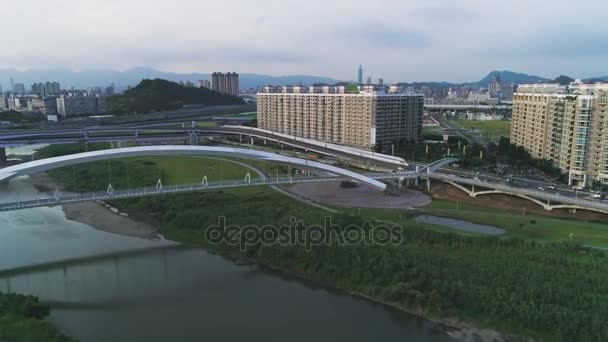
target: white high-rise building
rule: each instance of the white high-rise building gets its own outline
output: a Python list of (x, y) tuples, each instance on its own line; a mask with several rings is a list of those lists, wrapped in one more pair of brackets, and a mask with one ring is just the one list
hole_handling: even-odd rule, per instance
[(591, 185), (593, 181), (600, 181), (608, 185), (608, 83), (585, 84), (577, 82), (567, 86), (556, 84), (542, 84), (520, 85), (513, 97), (513, 107), (511, 137), (511, 142), (524, 148), (535, 158), (552, 160), (555, 165), (568, 174), (569, 184), (580, 186)]
[(383, 87), (373, 85), (361, 86), (353, 86), (287, 87), (264, 87), (264, 91), (257, 94), (258, 127), (268, 130), (310, 139), (365, 148), (372, 148), (379, 145), (387, 145), (402, 139), (418, 141), (421, 137), (423, 104), (424, 100), (422, 95), (397, 93), (393, 94), (386, 93)]

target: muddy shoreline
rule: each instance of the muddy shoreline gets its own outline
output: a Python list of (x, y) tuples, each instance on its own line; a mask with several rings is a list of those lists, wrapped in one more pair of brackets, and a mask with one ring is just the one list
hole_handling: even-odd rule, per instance
[[(62, 207), (67, 219), (88, 225), (98, 230), (115, 234), (147, 239), (157, 239), (162, 238), (158, 233), (158, 228), (142, 220), (138, 220), (104, 202), (85, 202), (63, 205)], [(61, 185), (57, 184), (45, 173), (30, 175), (34, 187), (40, 191), (48, 194), (53, 195), (56, 190), (65, 193), (64, 189)]]

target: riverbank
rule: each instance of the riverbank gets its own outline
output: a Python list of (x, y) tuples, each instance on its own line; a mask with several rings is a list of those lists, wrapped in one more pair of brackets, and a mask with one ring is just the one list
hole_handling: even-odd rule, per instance
[[(402, 311), (436, 325), (436, 330), (463, 341), (471, 342), (510, 341), (515, 340), (513, 336), (506, 335), (490, 330), (478, 329), (466, 323), (455, 320), (445, 320), (433, 318), (428, 315), (420, 308), (407, 308), (397, 302), (385, 301), (358, 291), (339, 286), (337, 283), (329, 282), (313, 275), (285, 267), (281, 267), (259, 258), (246, 257), (241, 254), (226, 250), (214, 249), (213, 252), (231, 259), (237, 264), (247, 264), (254, 263), (264, 268), (330, 289)], [(63, 209), (68, 219), (87, 224), (99, 230), (127, 236), (143, 238), (152, 238), (157, 236), (160, 227), (154, 227), (151, 223), (155, 218), (144, 213), (133, 213), (129, 210), (113, 208), (110, 204), (95, 202), (84, 203), (65, 205)], [(48, 193), (53, 193), (55, 188), (64, 191), (62, 186), (57, 184), (46, 174), (32, 175), (32, 182), (38, 189)], [(178, 242), (203, 247), (210, 251), (209, 246), (198, 243), (192, 244), (190, 239), (184, 236), (180, 237), (172, 235), (168, 237)]]
[(452, 319), (444, 319), (434, 318), (425, 313), (425, 309), (419, 308), (406, 307), (396, 302), (386, 301), (366, 294), (359, 291), (344, 288), (339, 286), (335, 283), (320, 279), (305, 273), (296, 271), (292, 269), (281, 267), (253, 258), (249, 258), (234, 254), (220, 254), (236, 263), (245, 264), (255, 264), (265, 269), (276, 273), (280, 275), (285, 275), (325, 288), (349, 295), (353, 297), (366, 300), (376, 304), (384, 305), (389, 308), (398, 310), (428, 322), (434, 325), (434, 330), (447, 335), (455, 339), (466, 342), (524, 342), (532, 340), (525, 337), (502, 333), (495, 330), (477, 328), (463, 321)]
[[(104, 202), (85, 202), (63, 205), (62, 207), (67, 219), (91, 226), (98, 230), (110, 233), (145, 239), (155, 239), (162, 238), (158, 233), (158, 228), (151, 224), (150, 220), (136, 219), (132, 218), (128, 213), (123, 212)], [(61, 192), (65, 192), (63, 186), (55, 182), (45, 173), (31, 175), (32, 184), (40, 191), (52, 195), (56, 189)]]

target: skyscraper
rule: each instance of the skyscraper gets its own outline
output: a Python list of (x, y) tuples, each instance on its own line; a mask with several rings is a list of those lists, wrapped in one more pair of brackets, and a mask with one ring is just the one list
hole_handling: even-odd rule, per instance
[(363, 83), (363, 70), (361, 65), (360, 64), (358, 71), (358, 83), (361, 84)]

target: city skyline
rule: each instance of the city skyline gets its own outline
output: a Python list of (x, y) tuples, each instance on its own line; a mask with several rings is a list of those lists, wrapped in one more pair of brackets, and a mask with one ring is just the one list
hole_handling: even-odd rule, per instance
[[(213, 70), (226, 70), (277, 75), (310, 74), (353, 80), (353, 66), (365, 64), (366, 74), (381, 76), (388, 82), (417, 80), (465, 82), (490, 70), (513, 70), (548, 77), (564, 74), (585, 78), (608, 74), (604, 62), (608, 54), (608, 29), (603, 25), (602, 10), (608, 7), (604, 2), (594, 0), (596, 11), (587, 11), (588, 6), (574, 6), (568, 1), (553, 1), (550, 6), (536, 1), (501, 2), (497, 1), (415, 1), (406, 3), (346, 1), (326, 3), (313, 0), (305, 6), (275, 1), (262, 5), (242, 1), (233, 1), (211, 4), (188, 0), (152, 6), (140, 0), (122, 2), (111, 0), (100, 4), (91, 12), (85, 4), (60, 1), (46, 4), (27, 0), (5, 22), (6, 34), (0, 37), (0, 43), (10, 47), (0, 58), (0, 68), (12, 67), (20, 69), (60, 67), (76, 70), (105, 68), (120, 70), (141, 66), (182, 73), (206, 73)], [(203, 28), (227, 24), (224, 30), (208, 30)], [(344, 11), (346, 15), (335, 16), (337, 10)], [(57, 21), (61, 16), (69, 20)], [(382, 64), (376, 61), (382, 55)]]

